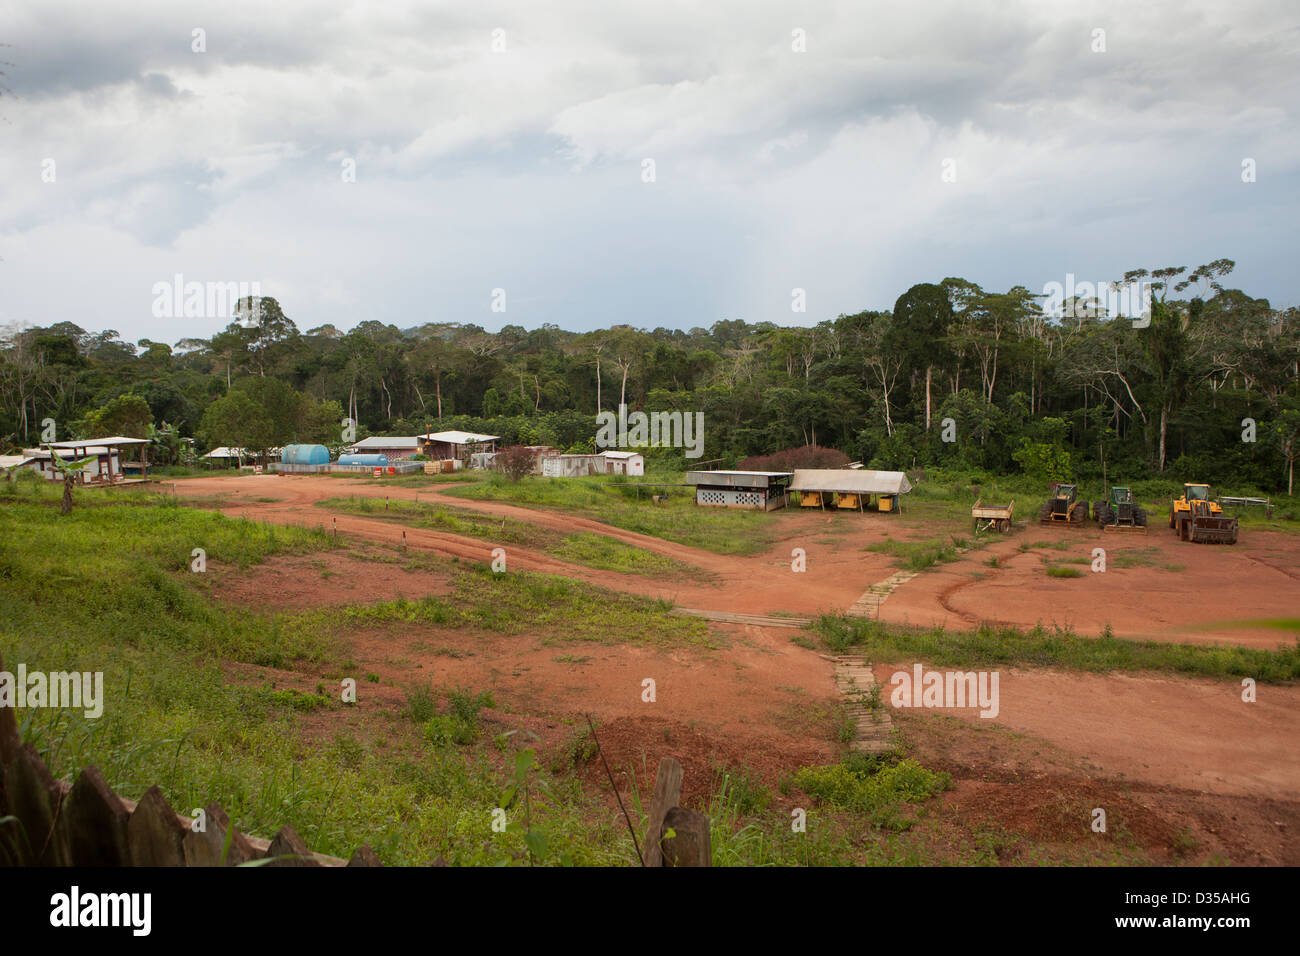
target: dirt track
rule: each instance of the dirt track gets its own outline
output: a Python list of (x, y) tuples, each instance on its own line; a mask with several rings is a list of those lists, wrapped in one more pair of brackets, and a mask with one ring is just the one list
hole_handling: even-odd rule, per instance
[[(1235, 549), (1187, 544), (1156, 527), (1146, 536), (1104, 536), (1091, 528), (1074, 532), (1032, 526), (909, 579), (892, 593), (878, 612), (883, 620), (961, 629), (986, 621), (1070, 626), (1084, 635), (1098, 634), (1108, 623), (1119, 637), (1273, 647), (1294, 638), (1259, 621), (1294, 616), (1300, 604), (1300, 539), (1281, 534), (1251, 533)], [(1165, 801), (1235, 801), (1230, 817), (1249, 812), (1254, 841), (1274, 834), (1279, 842), (1256, 861), (1300, 863), (1300, 821), (1300, 762), (1293, 756), (1300, 731), (1300, 687), (1260, 686), (1258, 703), (1243, 704), (1236, 682), (1008, 669), (1003, 671), (1000, 715), (986, 722), (971, 711), (956, 715), (978, 731), (991, 723), (1055, 745), (1111, 779), (1142, 784), (1158, 805)], [(531, 712), (569, 716), (588, 709), (607, 721), (648, 720), (639, 682), (648, 675), (660, 681), (660, 701), (652, 713), (734, 747), (772, 756), (772, 770), (830, 752), (823, 728), (810, 715), (835, 703), (830, 666), (820, 655), (791, 644), (787, 630), (715, 624), (727, 645), (713, 653), (598, 645), (576, 664), (552, 647), (497, 640), (488, 635), (439, 636), (445, 642), (470, 640), (474, 652), (463, 659), (440, 656), (409, 637), (387, 633), (360, 634), (355, 649), (360, 663), (394, 677), (411, 666), (468, 685), (490, 684)], [(578, 578), (622, 591), (662, 596), (684, 607), (758, 614), (781, 612), (805, 616), (850, 607), (866, 589), (894, 573), (890, 557), (861, 549), (886, 537), (932, 539), (944, 529), (871, 516), (775, 513), (779, 541), (765, 553), (749, 557), (721, 556), (564, 514), (445, 496), (437, 485), (419, 490), (317, 477), (266, 476), (178, 481), (180, 497), (228, 496), (223, 512), (276, 523), (338, 528), (347, 538), (392, 545), (402, 539), (400, 523), (331, 512), (312, 503), (340, 495), (411, 498), (517, 519), (563, 531), (591, 530), (700, 568), (704, 575), (669, 583), (578, 566), (513, 546), (509, 566)], [(265, 600), (269, 572), (279, 604), (290, 606), (437, 592), (442, 584), (428, 576), (368, 568), (349, 586), (324, 583), (299, 561), (273, 562), (256, 585), (231, 578), (229, 596)], [(493, 543), (408, 526), (409, 548), (487, 562)], [(1094, 547), (1107, 549), (1108, 571), (1074, 578), (1048, 578), (1043, 562), (1091, 556)], [(795, 546), (807, 550), (808, 573), (792, 574), (789, 554)], [(1216, 804), (1210, 816), (1185, 825), (1210, 833), (1226, 805)], [(1019, 544), (1065, 539), (1070, 548), (1020, 551)], [(887, 693), (890, 673), (912, 662), (876, 666)]]
[[(1300, 606), (1300, 537), (1253, 531), (1234, 547), (1199, 545), (1179, 541), (1159, 526), (1146, 535), (1104, 535), (1093, 529), (1070, 531), (1030, 526), (917, 576), (893, 592), (879, 611), (884, 621), (965, 629), (983, 622), (1071, 627), (1084, 635), (1098, 635), (1107, 624), (1120, 637), (1193, 643), (1275, 647), (1294, 638), (1261, 622), (1293, 617)], [(891, 576), (890, 557), (861, 549), (888, 538), (932, 538), (954, 530), (875, 516), (775, 513), (779, 542), (766, 553), (750, 557), (723, 556), (570, 515), (496, 502), (469, 501), (441, 493), (448, 485), (414, 489), (320, 477), (263, 476), (190, 480), (176, 483), (181, 497), (231, 496), (223, 511), (275, 523), (330, 527), (335, 519), (341, 534), (388, 543), (400, 542), (402, 527), (392, 521), (333, 512), (313, 505), (326, 498), (352, 494), (421, 500), (525, 521), (564, 532), (593, 531), (707, 571), (699, 580), (664, 583), (570, 564), (550, 556), (512, 547), (508, 551), (510, 566), (583, 579), (618, 590), (664, 597), (686, 607), (763, 614), (786, 612), (805, 616), (848, 609), (872, 584)], [(490, 542), (414, 527), (406, 529), (409, 546), (467, 560), (488, 561), (493, 546)], [(1048, 578), (1043, 561), (1093, 557), (1095, 547), (1107, 550), (1108, 571), (1095, 574), (1083, 563), (1081, 578)], [(1069, 550), (1041, 549), (1020, 553), (1020, 543), (1069, 541)], [(807, 573), (791, 572), (791, 551), (798, 546), (807, 552)], [(1137, 563), (1121, 567), (1126, 555)], [(997, 569), (985, 564), (997, 556)]]

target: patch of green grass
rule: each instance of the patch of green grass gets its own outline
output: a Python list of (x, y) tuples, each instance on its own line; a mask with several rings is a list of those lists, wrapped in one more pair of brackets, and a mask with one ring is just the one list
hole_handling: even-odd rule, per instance
[(688, 574), (700, 574), (698, 570), (666, 556), (630, 545), (608, 536), (589, 532), (576, 532), (564, 536), (563, 541), (547, 549), (554, 555), (564, 560), (590, 567), (654, 577), (676, 577)]
[(907, 811), (914, 806), (951, 787), (951, 778), (947, 773), (931, 771), (910, 759), (895, 763), (870, 765), (840, 763), (826, 766), (802, 768), (793, 775), (793, 784), (822, 803), (862, 815), (875, 827), (893, 830), (909, 829), (915, 822), (915, 816)]
[(945, 543), (942, 539), (912, 542), (897, 541), (888, 537), (885, 541), (867, 546), (864, 550), (890, 555), (895, 558), (895, 566), (907, 570), (922, 571), (941, 563), (958, 560), (957, 548), (952, 543)]
[(509, 634), (539, 633), (547, 643), (574, 641), (619, 644), (715, 646), (704, 619), (671, 614), (671, 602), (611, 591), (579, 581), (528, 572), (495, 573), (485, 566), (458, 567), (452, 573), (452, 592), (445, 596), (429, 596), (416, 600), (401, 599), (346, 607), (304, 611), (285, 616), (283, 628), (287, 634), (347, 635), (353, 628), (411, 625), (451, 628), (470, 628)]
[(748, 816), (761, 813), (771, 804), (772, 796), (771, 790), (765, 785), (748, 769), (741, 767), (716, 768), (717, 787), (727, 794), (731, 806), (739, 816)]
[(475, 693), (456, 688), (446, 692), (448, 707), (444, 713), (432, 715), (423, 721), (423, 732), (426, 739), (435, 747), (444, 747), (448, 745), (466, 746), (478, 741), (482, 728), (481, 711), (486, 708), (495, 708), (495, 702), (490, 692)]
[(491, 516), (462, 509), (403, 499), (382, 499), (375, 497), (353, 496), (348, 498), (331, 498), (316, 502), (317, 506), (331, 510), (391, 520), (406, 526), (424, 528), (485, 540), (494, 544), (518, 546), (547, 552), (567, 561), (589, 567), (654, 577), (674, 577), (698, 572), (689, 565), (604, 535), (588, 532), (566, 533), (512, 518)]
[[(154, 783), (179, 811), (219, 802), (243, 832), (269, 837), (289, 822), (315, 851), (346, 857), (367, 842), (388, 865), (420, 865), (441, 854), (454, 865), (527, 863), (522, 833), (493, 833), (488, 808), (500, 806), (506, 776), (483, 747), (453, 745), (467, 737), (478, 695), (458, 692), (446, 711), (459, 725), (427, 728), (438, 712), (431, 692), (411, 692), (407, 720), (385, 724), (380, 733), (352, 721), (359, 712), (324, 693), (338, 674), (366, 674), (349, 659), (344, 627), (312, 627), (309, 615), (263, 613), (213, 601), (203, 575), (189, 571), (191, 549), (204, 546), (211, 562), (252, 569), (271, 555), (331, 549), (330, 536), (301, 529), (259, 525), (169, 503), (138, 488), (80, 493), (72, 515), (58, 514), (58, 496), (38, 487), (0, 496), (0, 641), (6, 669), (24, 662), (29, 669), (103, 672), (104, 712), (98, 720), (72, 709), (34, 708), (19, 713), (21, 739), (34, 747), (56, 776), (66, 781), (93, 763), (121, 796), (136, 800)], [(535, 822), (546, 827), (553, 850), (580, 864), (627, 864), (632, 851), (615, 813), (573, 781), (555, 781), (560, 799), (534, 808)], [(557, 627), (584, 616), (593, 630), (605, 609), (599, 589), (555, 591), (542, 579), (470, 582), (462, 589), (461, 621), (483, 620), (473, 601), (505, 603), (512, 627), (524, 628), (526, 604), (558, 598)], [(699, 637), (705, 629), (672, 630), (686, 618), (670, 617), (651, 601), (614, 607), (614, 618), (643, 625), (654, 640)], [(291, 667), (319, 686), (316, 694), (270, 688), (248, 664)], [(333, 744), (319, 742), (319, 721), (337, 716), (341, 726)], [(399, 618), (388, 609), (377, 617)]]
[[(472, 500), (502, 501), (576, 514), (627, 530), (722, 554), (752, 554), (765, 550), (775, 540), (778, 516), (765, 512), (697, 507), (689, 494), (670, 494), (684, 489), (667, 487), (641, 487), (618, 477), (598, 476), (565, 479), (530, 477), (515, 483), (495, 475), (470, 487), (446, 489), (445, 494)], [(650, 499), (650, 493), (669, 492), (667, 499), (655, 505)]]
[(980, 669), (1008, 666), (1050, 667), (1097, 672), (1146, 670), (1227, 679), (1251, 677), (1261, 682), (1280, 682), (1300, 679), (1300, 638), (1275, 650), (1222, 645), (1197, 645), (1127, 640), (1114, 637), (1107, 628), (1099, 638), (1084, 637), (1067, 630), (1047, 630), (1040, 626), (1027, 631), (1009, 627), (983, 626), (971, 632), (950, 632), (940, 628), (913, 628), (843, 615), (823, 615), (812, 625), (827, 647), (838, 653), (854, 648), (873, 660), (921, 659), (933, 665)]
[(1049, 565), (1046, 569), (1047, 576), (1055, 578), (1075, 578), (1082, 577), (1084, 572), (1075, 567), (1060, 565)]

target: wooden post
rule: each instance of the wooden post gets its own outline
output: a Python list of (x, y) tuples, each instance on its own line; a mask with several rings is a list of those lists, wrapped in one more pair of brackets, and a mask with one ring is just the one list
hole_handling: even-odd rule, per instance
[(144, 795), (131, 815), (127, 830), (132, 866), (180, 867), (185, 866), (184, 841), (186, 829), (157, 786), (153, 785)]
[[(663, 866), (684, 867), (711, 867), (711, 835), (709, 819), (703, 813), (675, 806), (665, 817), (663, 835), (656, 849), (662, 849)], [(673, 831), (673, 837), (665, 836), (669, 830)]]
[[(228, 816), (220, 806), (214, 802), (205, 807), (206, 829), (202, 832), (191, 830), (184, 836), (184, 849), (187, 866), (202, 866), (215, 867), (223, 865), (234, 866), (258, 858), (259, 854), (244, 835), (234, 828)], [(227, 830), (232, 830), (229, 848), (225, 847)]]
[(265, 866), (278, 867), (317, 867), (321, 865), (314, 855), (290, 824), (285, 824), (272, 841), (267, 853), (269, 861)]
[(645, 846), (644, 866), (649, 867), (659, 867), (663, 865), (663, 856), (660, 845), (660, 839), (663, 829), (664, 821), (669, 811), (676, 807), (680, 798), (683, 773), (680, 763), (672, 757), (663, 757), (658, 766), (654, 791), (649, 810), (649, 821), (644, 842)]
[(61, 831), (61, 842), (67, 849), (69, 862), (79, 866), (122, 866), (131, 864), (131, 857), (128, 842), (128, 823), (130, 814), (120, 798), (112, 790), (96, 768), (90, 765), (83, 770), (64, 800), (57, 826)]

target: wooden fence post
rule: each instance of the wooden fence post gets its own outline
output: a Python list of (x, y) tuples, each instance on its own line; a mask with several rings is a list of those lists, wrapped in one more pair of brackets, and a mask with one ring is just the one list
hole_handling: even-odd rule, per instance
[(658, 765), (654, 792), (649, 810), (649, 822), (644, 841), (644, 867), (658, 867), (663, 865), (663, 855), (659, 844), (665, 818), (670, 810), (677, 806), (680, 798), (683, 773), (680, 763), (672, 757), (663, 757)]
[(131, 863), (127, 832), (130, 812), (93, 765), (82, 771), (64, 801), (57, 827), (61, 832), (63, 845), (67, 848), (68, 861), (80, 866), (123, 866)]
[(671, 829), (675, 835), (661, 837), (660, 844), (662, 850), (664, 866), (687, 867), (711, 867), (711, 838), (710, 821), (704, 813), (675, 806), (666, 815), (663, 829), (664, 835)]
[(187, 830), (168, 803), (158, 786), (154, 785), (146, 791), (130, 818), (127, 829), (132, 866), (182, 867), (186, 865), (184, 846), (184, 840)]

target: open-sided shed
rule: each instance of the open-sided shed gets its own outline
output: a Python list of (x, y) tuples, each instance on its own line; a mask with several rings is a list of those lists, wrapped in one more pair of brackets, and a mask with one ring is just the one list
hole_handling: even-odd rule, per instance
[(118, 436), (102, 438), (51, 442), (32, 453), (39, 459), (39, 473), (49, 480), (62, 481), (62, 475), (54, 466), (52, 457), (57, 456), (60, 460), (68, 463), (89, 458), (95, 459), (78, 473), (77, 480), (83, 484), (97, 484), (118, 482), (124, 480), (122, 465), (122, 452), (137, 446), (146, 446), (150, 444), (149, 440)]
[(495, 452), (499, 436), (480, 434), (454, 430), (452, 431), (432, 432), (417, 436), (420, 442), (420, 451), (435, 460), (458, 460), (468, 462), (472, 454), (479, 452)]
[(825, 508), (829, 505), (833, 507), (858, 511), (875, 510), (882, 512), (898, 512), (900, 508), (900, 496), (913, 490), (904, 472), (857, 469), (796, 469), (789, 491), (801, 493), (801, 506)]

